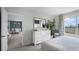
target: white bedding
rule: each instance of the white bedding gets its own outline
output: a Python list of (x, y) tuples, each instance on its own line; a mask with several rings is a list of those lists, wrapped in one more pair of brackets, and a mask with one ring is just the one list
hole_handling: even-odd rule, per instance
[(72, 37), (66, 36), (61, 36), (50, 40), (44, 41), (42, 44), (42, 49), (46, 51), (61, 51), (59, 50), (64, 51), (79, 51), (79, 38)]

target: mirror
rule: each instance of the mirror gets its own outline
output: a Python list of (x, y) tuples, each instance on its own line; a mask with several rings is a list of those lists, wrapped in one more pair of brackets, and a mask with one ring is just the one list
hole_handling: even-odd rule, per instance
[(34, 29), (43, 28), (43, 24), (45, 24), (46, 23), (46, 19), (40, 18), (34, 18), (33, 22), (34, 28)]

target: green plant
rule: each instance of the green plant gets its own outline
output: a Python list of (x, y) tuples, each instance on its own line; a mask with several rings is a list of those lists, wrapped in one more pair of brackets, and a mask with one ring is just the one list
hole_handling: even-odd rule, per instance
[(53, 21), (48, 20), (48, 21), (45, 25), (45, 27), (49, 29), (50, 31), (51, 29), (51, 35), (54, 35), (54, 31), (56, 30), (55, 27), (55, 20)]

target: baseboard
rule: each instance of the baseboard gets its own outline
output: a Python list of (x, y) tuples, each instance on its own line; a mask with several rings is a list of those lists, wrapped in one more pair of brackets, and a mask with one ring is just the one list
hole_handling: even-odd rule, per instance
[(35, 45), (32, 43), (26, 43), (22, 44), (22, 46), (24, 46)]

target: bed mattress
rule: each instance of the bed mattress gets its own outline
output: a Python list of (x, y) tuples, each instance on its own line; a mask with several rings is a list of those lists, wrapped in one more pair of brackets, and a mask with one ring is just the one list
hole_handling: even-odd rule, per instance
[(42, 42), (41, 47), (42, 45), (42, 50), (47, 51), (79, 51), (79, 38), (66, 36), (62, 36), (49, 40)]

